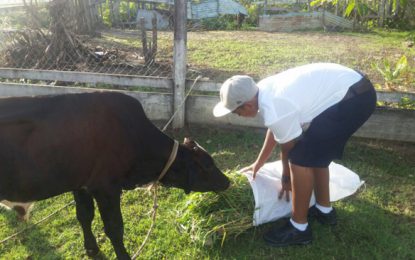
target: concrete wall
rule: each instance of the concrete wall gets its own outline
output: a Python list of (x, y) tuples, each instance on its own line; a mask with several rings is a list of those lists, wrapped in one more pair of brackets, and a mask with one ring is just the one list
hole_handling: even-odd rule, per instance
[(263, 15), (259, 17), (259, 29), (263, 31), (274, 32), (287, 32), (299, 30), (305, 30), (322, 28), (322, 24), (319, 15), (314, 12), (312, 13), (293, 13), (277, 15)]
[(343, 18), (335, 15), (328, 12), (308, 12), (310, 13), (302, 12), (293, 12), (291, 13), (272, 15), (263, 15), (259, 17), (259, 29), (263, 31), (274, 32), (288, 32), (300, 30), (321, 29), (325, 27), (336, 28), (340, 28), (353, 29), (353, 22)]
[[(368, 121), (355, 135), (359, 137), (376, 138), (380, 139), (410, 142), (415, 142), (415, 111), (407, 111), (379, 108)], [(219, 118), (215, 118), (212, 114), (212, 110), (214, 106), (219, 100), (219, 96), (190, 95), (185, 104), (185, 114), (186, 122), (192, 124), (215, 125), (237, 127), (250, 127), (263, 128), (262, 121), (259, 117), (251, 119), (242, 118), (235, 115), (231, 115)], [(149, 118), (155, 121), (167, 121), (173, 113), (172, 104), (172, 93), (167, 93), (163, 94), (159, 93), (149, 93), (133, 91), (117, 91), (135, 97), (142, 103), (146, 113)], [(87, 92), (102, 91), (115, 91), (117, 90), (104, 90), (85, 88), (63, 87), (54, 87), (25, 84), (0, 83), (0, 97), (15, 96), (29, 96)], [(220, 84), (204, 82), (194, 88), (201, 90), (212, 90), (217, 89)], [(378, 93), (378, 97), (385, 96), (384, 93)], [(388, 96), (387, 100), (394, 100)], [(415, 97), (412, 93), (411, 98)]]
[(28, 96), (50, 95), (54, 95), (76, 93), (96, 92), (107, 91), (114, 91), (123, 93), (132, 96), (141, 102), (148, 117), (153, 120), (167, 120), (172, 113), (172, 95), (168, 93), (152, 93), (132, 91), (112, 90), (107, 90), (87, 88), (63, 87), (56, 87), (37, 85), (25, 84), (1, 83), (0, 81), (0, 97), (5, 98), (5, 97)]

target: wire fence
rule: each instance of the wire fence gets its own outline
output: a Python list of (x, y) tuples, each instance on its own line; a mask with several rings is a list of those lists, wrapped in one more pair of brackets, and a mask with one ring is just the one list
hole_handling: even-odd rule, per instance
[(164, 77), (172, 77), (173, 47), (173, 15), (171, 5), (167, 4), (160, 5), (155, 9), (149, 4), (141, 4), (131, 1), (59, 0), (50, 1), (16, 1), (15, 5), (0, 6), (0, 67), (7, 68), (91, 72), (109, 74)]
[[(174, 0), (10, 0), (0, 1), (0, 68), (86, 72), (117, 75), (162, 77), (173, 78), (174, 62)], [(261, 33), (260, 17), (273, 21), (272, 13), (286, 12), (286, 8), (262, 4), (258, 1), (238, 0), (189, 0), (187, 4), (187, 79), (193, 80), (199, 77), (219, 82), (236, 73), (248, 74), (258, 79), (306, 62), (325, 61), (341, 63), (347, 65), (358, 65), (358, 69), (368, 72), (374, 81), (382, 82), (382, 76), (371, 67), (371, 63), (380, 63), (383, 52), (378, 49), (364, 53), (354, 49), (355, 44), (344, 45), (336, 44), (341, 40), (335, 35), (309, 35), (306, 43), (298, 42), (297, 35)], [(405, 16), (413, 17), (415, 10), (413, 4), (406, 4)], [(333, 49), (332, 53), (320, 53), (311, 47), (316, 45), (323, 49)], [(271, 31), (282, 25), (279, 19), (277, 25), (271, 24), (261, 31)], [(396, 55), (412, 55), (409, 49), (403, 52), (395, 48)], [(302, 19), (308, 25), (313, 24), (303, 17), (292, 17), (296, 21)], [(275, 41), (272, 45), (262, 40), (271, 38)], [(408, 39), (408, 46), (413, 43), (413, 37)], [(295, 11), (298, 6), (293, 6), (288, 11)], [(412, 66), (414, 59), (408, 59), (408, 63)], [(257, 57), (255, 50), (263, 50)], [(290, 20), (283, 15), (284, 22)], [(289, 48), (293, 54), (288, 56)], [(356, 58), (363, 62), (355, 62)], [(250, 30), (235, 30), (239, 28)], [(241, 49), (236, 49), (239, 44)], [(294, 0), (288, 2), (299, 2)]]
[[(174, 0), (57, 0), (14, 0), (0, 6), (0, 68), (88, 72), (107, 74), (162, 77), (173, 78), (174, 29)], [(236, 1), (205, 0), (205, 1), (187, 1), (187, 32), (205, 32), (209, 26), (220, 28), (221, 19), (213, 20), (208, 19), (230, 14), (235, 17), (234, 22), (241, 24), (243, 17), (247, 15), (246, 9)], [(200, 76), (209, 75), (212, 70), (189, 64), (186, 78), (192, 80)]]

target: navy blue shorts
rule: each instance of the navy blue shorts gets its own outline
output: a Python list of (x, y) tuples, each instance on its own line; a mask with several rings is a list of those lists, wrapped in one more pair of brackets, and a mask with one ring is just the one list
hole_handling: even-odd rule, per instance
[(351, 86), (343, 99), (338, 103), (330, 107), (313, 119), (308, 129), (299, 138), (296, 144), (290, 152), (288, 157), (291, 163), (305, 167), (326, 168), (335, 159), (339, 159), (342, 157), (344, 148), (347, 141), (368, 119), (375, 109), (376, 105), (376, 93), (371, 83), (368, 79), (364, 78)]

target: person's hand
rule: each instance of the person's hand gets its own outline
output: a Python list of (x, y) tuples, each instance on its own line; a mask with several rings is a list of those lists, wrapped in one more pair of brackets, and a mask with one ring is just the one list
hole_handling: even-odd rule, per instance
[(257, 162), (257, 161), (252, 164), (240, 170), (241, 173), (248, 172), (250, 171), (253, 172), (253, 179), (255, 179), (256, 175), (256, 174), (258, 171), (263, 165)]
[(290, 201), (290, 197), (289, 193), (291, 190), (291, 182), (290, 175), (284, 174), (283, 174), (281, 179), (282, 187), (281, 191), (280, 192), (278, 198), (281, 200), (285, 193), (286, 200), (287, 202)]

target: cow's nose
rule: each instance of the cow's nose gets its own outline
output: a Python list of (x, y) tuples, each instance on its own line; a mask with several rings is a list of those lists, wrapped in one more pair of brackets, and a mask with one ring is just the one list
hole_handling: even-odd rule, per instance
[(227, 178), (226, 177), (226, 181), (225, 181), (223, 186), (223, 190), (225, 190), (229, 188), (231, 184), (230, 180)]

